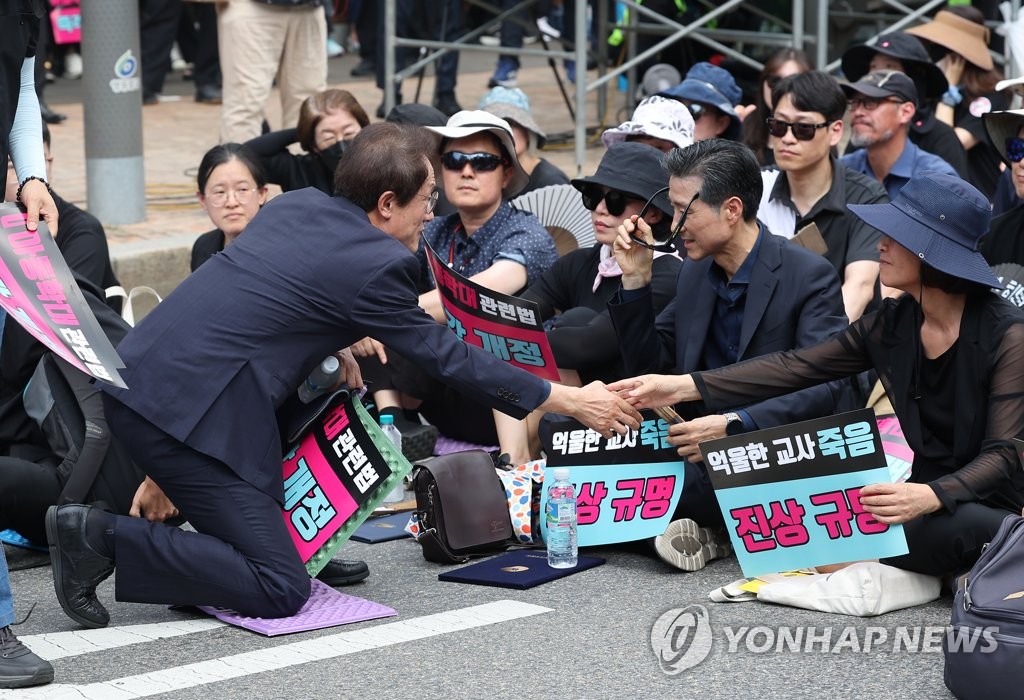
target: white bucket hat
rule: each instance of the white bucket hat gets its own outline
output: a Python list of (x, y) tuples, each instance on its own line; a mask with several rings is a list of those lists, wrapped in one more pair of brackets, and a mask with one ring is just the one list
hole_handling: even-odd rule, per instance
[(602, 135), (602, 141), (606, 147), (625, 141), (629, 136), (642, 135), (663, 139), (674, 143), (677, 147), (684, 148), (692, 145), (695, 125), (692, 115), (686, 106), (677, 100), (655, 95), (645, 99), (636, 106), (631, 119), (614, 128), (606, 130)]
[(505, 120), (489, 112), (481, 110), (462, 110), (451, 116), (445, 127), (423, 127), (447, 139), (459, 139), (486, 131), (498, 137), (513, 167), (513, 175), (503, 193), (504, 198), (512, 198), (528, 184), (529, 177), (520, 165), (517, 158), (514, 139), (511, 127)]

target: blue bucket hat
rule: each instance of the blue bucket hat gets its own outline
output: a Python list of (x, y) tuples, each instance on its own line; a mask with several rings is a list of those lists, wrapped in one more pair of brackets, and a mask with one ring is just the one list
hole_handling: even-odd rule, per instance
[(978, 250), (979, 240), (988, 233), (991, 216), (991, 206), (987, 198), (973, 186), (955, 176), (932, 171), (919, 174), (908, 182), (891, 202), (883, 204), (847, 204), (848, 208), (860, 219), (882, 232), (918, 257), (920, 261), (946, 274), (990, 287), (1002, 289), (1002, 284)]
[[(734, 107), (742, 100), (742, 92), (732, 75), (726, 70), (707, 62), (699, 62), (690, 68), (682, 82), (674, 87), (657, 94), (667, 97), (710, 105), (728, 115), (731, 123), (727, 134), (738, 133), (741, 121)], [(729, 134), (728, 138), (735, 138)]]

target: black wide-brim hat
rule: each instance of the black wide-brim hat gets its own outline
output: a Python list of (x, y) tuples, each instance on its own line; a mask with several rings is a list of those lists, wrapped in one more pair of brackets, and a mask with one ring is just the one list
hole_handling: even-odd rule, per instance
[(860, 219), (880, 231), (917, 256), (921, 262), (952, 276), (990, 287), (1002, 289), (1002, 284), (978, 250), (979, 240), (988, 233), (991, 216), (991, 206), (987, 198), (973, 186), (958, 177), (932, 171), (917, 174), (906, 184), (891, 202), (883, 204), (847, 204), (848, 208)]
[[(608, 148), (595, 173), (590, 176), (571, 180), (571, 184), (581, 191), (586, 184), (596, 184), (632, 195), (645, 201), (668, 185), (668, 175), (661, 165), (664, 153), (648, 144), (628, 141), (614, 144)], [(673, 217), (673, 210), (666, 192), (661, 192), (654, 200), (653, 204), (667, 216)]]
[(917, 84), (923, 100), (937, 99), (946, 92), (949, 86), (944, 73), (931, 59), (921, 40), (912, 35), (901, 32), (895, 32), (880, 35), (874, 44), (863, 44), (852, 46), (842, 55), (841, 64), (843, 73), (850, 82), (855, 82), (869, 72), (871, 59), (878, 53), (898, 60), (903, 64), (904, 72), (914, 79)]

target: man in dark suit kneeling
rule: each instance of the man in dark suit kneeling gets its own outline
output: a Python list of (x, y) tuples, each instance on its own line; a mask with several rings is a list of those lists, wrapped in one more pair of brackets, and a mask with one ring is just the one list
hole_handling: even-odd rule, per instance
[[(310, 596), (310, 580), (282, 520), (282, 449), (275, 413), (326, 355), (339, 352), (349, 386), (361, 385), (357, 366), (346, 347), (365, 336), (373, 337), (483, 403), (521, 419), (536, 407), (569, 414), (607, 436), (639, 426), (639, 413), (598, 383), (579, 389), (550, 384), (463, 342), (419, 308), (416, 291), (418, 264), (414, 255), (424, 224), (431, 219), (436, 183), (429, 157), (434, 145), (426, 131), (383, 122), (364, 129), (343, 156), (336, 175), (334, 198), (312, 188), (282, 194), (263, 208), (233, 245), (197, 269), (118, 345), (128, 390), (104, 386), (108, 421), (132, 457), (148, 475), (141, 498), (143, 518), (118, 517), (83, 506), (51, 507), (46, 522), (57, 597), (68, 616), (89, 628), (106, 626), (110, 616), (95, 595), (96, 586), (117, 568), (116, 598), (125, 601), (229, 607), (246, 616), (273, 618), (294, 615)], [(176, 508), (198, 531), (188, 532), (156, 522)]]

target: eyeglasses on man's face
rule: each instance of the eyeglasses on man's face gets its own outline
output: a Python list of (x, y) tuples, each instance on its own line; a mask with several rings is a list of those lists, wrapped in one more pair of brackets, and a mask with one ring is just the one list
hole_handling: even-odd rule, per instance
[(797, 140), (804, 141), (809, 141), (813, 139), (819, 129), (825, 128), (832, 122), (812, 123), (806, 123), (788, 122), (771, 117), (766, 119), (766, 123), (770, 135), (776, 138), (781, 138), (785, 136), (788, 130), (792, 130), (793, 135)]
[[(690, 199), (680, 216), (679, 220), (672, 229), (669, 236), (665, 241), (654, 244), (649, 243), (638, 237), (635, 230), (630, 235), (631, 241), (635, 243), (651, 250), (655, 250), (658, 245), (665, 245), (669, 244), (679, 236), (686, 222), (688, 215), (693, 204), (699, 197), (699, 190)], [(669, 191), (670, 187), (664, 187), (656, 192), (645, 204), (638, 215), (638, 219), (644, 218), (649, 208), (654, 205), (654, 202), (657, 197)]]
[(880, 105), (885, 103), (900, 104), (905, 101), (896, 97), (879, 98), (863, 96), (851, 97), (848, 102), (850, 111), (854, 111), (862, 106), (867, 111), (873, 111)]
[(426, 213), (433, 213), (439, 199), (439, 191), (435, 189), (429, 195), (425, 195), (417, 193), (417, 197), (426, 200)]
[(501, 156), (485, 152), (468, 153), (459, 151), (451, 151), (442, 154), (442, 165), (446, 170), (460, 172), (468, 164), (477, 172), (490, 172), (495, 170), (500, 166), (508, 164), (506, 160)]

